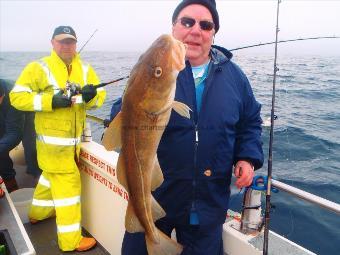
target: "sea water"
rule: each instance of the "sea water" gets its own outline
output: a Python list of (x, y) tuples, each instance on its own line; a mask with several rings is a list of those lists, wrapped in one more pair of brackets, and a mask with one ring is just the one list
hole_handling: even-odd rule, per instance
[[(278, 62), (279, 71), (277, 76), (275, 113), (277, 117), (274, 128), (273, 159), (273, 178), (340, 204), (340, 57), (300, 55), (279, 55)], [(295, 198), (283, 192), (272, 195), (272, 208), (270, 225), (272, 230), (316, 253), (326, 255), (340, 254), (340, 216), (319, 207)], [(243, 70), (249, 79), (257, 99), (262, 105), (262, 115), (265, 125), (263, 129), (263, 148), (266, 156), (264, 167), (256, 172), (260, 174), (266, 174), (269, 137), (269, 121), (272, 97), (273, 65), (273, 56), (247, 54), (236, 52), (233, 59)], [(82, 58), (92, 64), (103, 82), (107, 82), (128, 75), (140, 54), (132, 52), (82, 52)], [(50, 53), (44, 52), (0, 52), (0, 78), (15, 80), (27, 63)], [(103, 107), (88, 113), (103, 118), (108, 118), (113, 100), (121, 96), (125, 87), (126, 79), (106, 87), (107, 97)], [(236, 210), (241, 210), (242, 195), (233, 187), (230, 208)], [(91, 122), (93, 139), (99, 143), (103, 130), (103, 125)]]

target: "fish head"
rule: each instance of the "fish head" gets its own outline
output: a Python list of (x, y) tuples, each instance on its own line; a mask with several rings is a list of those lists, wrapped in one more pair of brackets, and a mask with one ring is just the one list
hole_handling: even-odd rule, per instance
[(184, 44), (176, 39), (171, 35), (165, 34), (157, 38), (148, 49), (145, 53), (141, 55), (137, 63), (131, 72), (126, 91), (124, 96), (124, 100), (131, 96), (134, 103), (139, 102), (142, 107), (147, 111), (156, 112), (158, 108), (162, 108), (165, 104), (169, 104), (169, 100), (173, 100), (177, 76), (180, 71), (185, 68), (185, 60), (186, 48)]
[(167, 78), (167, 76), (173, 72), (178, 72), (184, 69), (185, 65), (185, 60), (186, 48), (184, 44), (180, 41), (176, 39), (171, 35), (165, 34), (157, 38), (145, 53), (140, 57), (139, 62), (143, 63), (144, 68), (148, 69), (149, 80), (154, 78), (158, 80)]

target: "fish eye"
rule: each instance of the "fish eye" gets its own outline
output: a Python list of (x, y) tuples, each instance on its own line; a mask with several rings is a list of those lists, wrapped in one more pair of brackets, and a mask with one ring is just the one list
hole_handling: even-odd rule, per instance
[(162, 68), (160, 67), (156, 67), (154, 72), (154, 76), (157, 78), (159, 78), (162, 74)]

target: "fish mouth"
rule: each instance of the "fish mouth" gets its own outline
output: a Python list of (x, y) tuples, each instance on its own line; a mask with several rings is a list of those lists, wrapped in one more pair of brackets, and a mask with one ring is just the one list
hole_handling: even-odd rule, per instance
[(183, 70), (185, 67), (185, 58), (187, 46), (180, 41), (174, 38), (173, 37), (174, 48), (173, 46), (172, 54), (173, 64), (173, 68), (179, 71)]

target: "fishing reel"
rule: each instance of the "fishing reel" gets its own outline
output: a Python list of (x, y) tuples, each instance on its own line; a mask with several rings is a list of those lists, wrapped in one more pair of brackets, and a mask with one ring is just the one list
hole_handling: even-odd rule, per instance
[(81, 86), (79, 84), (67, 81), (66, 84), (66, 86), (64, 91), (64, 95), (66, 96), (70, 99), (74, 96), (81, 94)]

